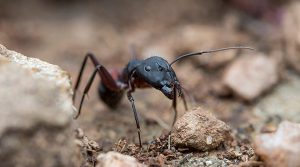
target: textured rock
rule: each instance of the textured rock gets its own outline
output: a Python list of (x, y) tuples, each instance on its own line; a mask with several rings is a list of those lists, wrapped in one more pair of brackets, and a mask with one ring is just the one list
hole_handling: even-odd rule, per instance
[(231, 64), (225, 73), (223, 79), (224, 84), (228, 87), (233, 90), (233, 92), (245, 100), (249, 101), (253, 100), (269, 89), (278, 82), (279, 78), (277, 63), (274, 59), (268, 57), (262, 54), (256, 53), (247, 55), (241, 57), (237, 60)]
[(219, 120), (211, 113), (200, 108), (197, 108), (183, 115), (176, 123), (173, 129), (172, 134), (172, 143), (180, 147), (188, 147), (197, 149), (203, 151), (209, 150), (213, 149), (217, 147), (226, 140), (231, 140), (230, 131), (230, 127), (220, 120)]
[(98, 163), (96, 167), (144, 167), (147, 166), (140, 163), (133, 157), (127, 155), (119, 154), (121, 153), (111, 151), (105, 154), (100, 154), (97, 158)]
[(256, 137), (255, 145), (256, 149), (256, 153), (260, 155), (267, 165), (271, 167), (283, 166), (288, 167), (299, 167), (300, 165), (300, 124), (288, 122), (286, 121), (281, 123), (275, 133), (267, 134), (262, 134)]
[(73, 113), (71, 95), (71, 86), (68, 74), (57, 66), (49, 64), (37, 59), (27, 57), (13, 51), (7, 50), (4, 46), (0, 45), (0, 100), (0, 160), (2, 165), (7, 166), (73, 166), (72, 155), (74, 153), (72, 139), (70, 139), (71, 133), (70, 125)]

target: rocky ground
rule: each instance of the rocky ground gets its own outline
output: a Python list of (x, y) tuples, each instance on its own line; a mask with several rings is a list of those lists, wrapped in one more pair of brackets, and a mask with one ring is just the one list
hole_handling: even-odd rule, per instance
[[(0, 106), (0, 164), (4, 166), (163, 166), (300, 166), (299, 158), (300, 88), (300, 63), (298, 34), (300, 15), (299, 11), (300, 3), (296, 1), (265, 0), (251, 3), (245, 0), (201, 1), (192, 0), (174, 3), (170, 1), (142, 1), (131, 3), (120, 1), (58, 1), (54, 0), (40, 1), (35, 0), (19, 1), (17, 7), (13, 1), (0, 1), (0, 74)], [(143, 59), (153, 55), (159, 55), (170, 61), (184, 53), (237, 45), (252, 46), (256, 51), (234, 50), (189, 58), (174, 65), (174, 69), (185, 91), (189, 110), (185, 111), (181, 99), (178, 105), (179, 115), (170, 137), (169, 133), (173, 115), (170, 101), (161, 93), (154, 89), (138, 90), (133, 94), (140, 119), (143, 148), (139, 148), (136, 127), (129, 103), (125, 97), (119, 107), (112, 111), (99, 100), (97, 93), (97, 83), (92, 86), (80, 116), (77, 120), (71, 119), (76, 111), (72, 106), (72, 84), (75, 80), (84, 56), (88, 52), (93, 52), (102, 64), (109, 69), (122, 68), (132, 58), (131, 47), (135, 48), (138, 58)], [(90, 63), (83, 77), (83, 83), (78, 92), (78, 97), (82, 96), (83, 87), (93, 69)], [(32, 58), (28, 58), (11, 50), (14, 50)], [(74, 105), (78, 107), (78, 99)]]

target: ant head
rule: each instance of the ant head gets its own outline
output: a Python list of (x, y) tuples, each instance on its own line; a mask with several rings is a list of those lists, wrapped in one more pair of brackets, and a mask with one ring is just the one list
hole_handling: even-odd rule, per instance
[(136, 67), (135, 72), (136, 75), (143, 80), (153, 87), (159, 90), (166, 96), (170, 99), (173, 99), (174, 94), (175, 84), (178, 82), (174, 71), (168, 62), (164, 59), (160, 57), (155, 56), (147, 59), (143, 61), (140, 65)]
[(217, 52), (234, 49), (248, 49), (253, 50), (252, 48), (239, 46), (241, 47), (231, 47), (212, 50), (204, 51), (200, 52), (190, 53), (180, 56), (170, 63), (169, 63), (164, 59), (160, 57), (154, 56), (147, 59), (139, 62), (137, 66), (134, 66), (134, 74), (140, 79), (144, 81), (153, 87), (161, 91), (164, 95), (170, 99), (174, 99), (174, 95), (176, 95), (177, 90), (180, 96), (181, 92), (182, 94), (180, 85), (178, 81), (175, 73), (171, 66), (171, 65), (180, 60), (184, 58), (192, 56), (205, 54), (210, 53)]

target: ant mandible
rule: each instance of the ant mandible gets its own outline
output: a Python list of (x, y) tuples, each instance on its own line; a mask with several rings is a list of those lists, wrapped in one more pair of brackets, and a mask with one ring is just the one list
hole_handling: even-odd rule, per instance
[(187, 110), (187, 106), (181, 86), (172, 67), (174, 63), (182, 59), (187, 57), (209, 53), (217, 52), (234, 49), (246, 49), (255, 50), (251, 48), (239, 46), (240, 47), (230, 47), (212, 50), (198, 52), (185, 54), (180, 56), (170, 63), (161, 57), (156, 56), (150, 57), (144, 60), (133, 59), (129, 61), (129, 62), (122, 71), (123, 72), (112, 75), (102, 64), (100, 64), (94, 55), (90, 53), (87, 54), (84, 59), (77, 79), (75, 85), (73, 97), (73, 103), (76, 96), (76, 92), (80, 84), (82, 75), (88, 59), (92, 59), (91, 60), (95, 68), (86, 85), (81, 99), (78, 111), (74, 118), (75, 120), (79, 116), (81, 111), (84, 100), (92, 84), (97, 73), (100, 77), (101, 81), (99, 85), (98, 92), (101, 99), (108, 107), (112, 108), (116, 108), (122, 98), (125, 91), (127, 91), (127, 97), (131, 104), (137, 128), (139, 143), (140, 147), (142, 147), (141, 137), (140, 132), (141, 132), (138, 118), (132, 94), (135, 90), (135, 88), (147, 88), (152, 87), (160, 91), (168, 98), (172, 101), (172, 107), (174, 111), (174, 116), (172, 124), (172, 128), (177, 118), (177, 92), (179, 97), (182, 97), (184, 104), (186, 110)]

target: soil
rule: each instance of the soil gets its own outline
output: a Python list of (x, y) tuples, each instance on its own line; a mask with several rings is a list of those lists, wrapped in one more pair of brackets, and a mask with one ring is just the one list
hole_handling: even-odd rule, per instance
[[(138, 145), (131, 142), (125, 139), (120, 139), (112, 148), (113, 151), (116, 151), (126, 155), (131, 155), (138, 159), (140, 162), (150, 166), (183, 166), (185, 165), (190, 166), (189, 163), (194, 163), (196, 166), (202, 164), (199, 162), (191, 162), (191, 159), (202, 158), (207, 158), (203, 163), (209, 163), (206, 161), (215, 161), (214, 157), (221, 162), (222, 166), (238, 165), (243, 166), (259, 166), (263, 164), (256, 155), (249, 141), (241, 140), (237, 140), (227, 141), (215, 150), (207, 152), (201, 152), (193, 149), (183, 148), (176, 148), (171, 144), (169, 149), (169, 138), (168, 132), (165, 131), (160, 137), (155, 138), (147, 143), (148, 144), (141, 149)], [(84, 160), (82, 166), (94, 166), (97, 162), (96, 158), (98, 154), (104, 151), (104, 145), (99, 145), (94, 141), (87, 138), (87, 136), (82, 135), (78, 135), (79, 133), (83, 133), (81, 129), (77, 129), (77, 141), (79, 147)]]
[[(143, 59), (148, 56), (145, 52), (149, 47), (168, 50), (169, 55), (159, 55), (171, 61), (178, 55), (183, 53), (231, 45), (244, 44), (266, 52), (271, 56), (275, 56), (275, 51), (281, 51), (280, 38), (275, 36), (265, 37), (260, 34), (272, 34), (280, 25), (276, 21), (255, 16), (239, 7), (231, 1), (205, 1), (191, 0), (174, 3), (170, 0), (162, 2), (157, 0), (129, 3), (118, 0), (113, 2), (106, 0), (97, 2), (93, 1), (63, 0), (64, 1), (51, 0), (43, 1), (33, 0), (27, 1), (0, 1), (0, 42), (8, 48), (21, 52), (25, 55), (38, 58), (60, 66), (69, 72), (74, 83), (84, 56), (88, 52), (94, 53), (101, 63), (109, 69), (117, 68), (122, 69), (131, 58), (130, 46), (135, 46), (138, 58)], [(230, 90), (222, 89), (222, 75), (227, 66), (236, 58), (222, 60), (222, 56), (214, 57), (210, 60), (188, 59), (175, 65), (174, 69), (183, 86), (188, 93), (187, 99), (189, 108), (200, 106), (213, 111), (218, 118), (231, 126), (233, 131), (234, 140), (226, 142), (214, 151), (204, 152), (188, 149), (179, 149), (172, 146), (168, 149), (168, 134), (173, 116), (171, 108), (171, 102), (161, 93), (154, 89), (140, 89), (135, 92), (134, 96), (140, 120), (143, 146), (141, 150), (138, 145), (136, 126), (129, 102), (125, 97), (117, 109), (111, 110), (100, 101), (97, 94), (97, 83), (93, 84), (88, 97), (84, 104), (80, 117), (74, 121), (74, 130), (75, 142), (81, 152), (77, 162), (82, 166), (95, 166), (97, 154), (111, 150), (136, 157), (140, 162), (153, 166), (187, 166), (191, 163), (209, 166), (210, 162), (236, 166), (263, 166), (263, 163), (255, 153), (252, 146), (253, 137), (263, 127), (266, 131), (266, 120), (258, 118), (253, 111), (259, 101), (269, 94), (269, 92), (251, 102), (246, 102), (233, 95)], [(174, 40), (183, 29), (189, 27), (197, 27), (199, 38), (186, 47), (186, 43), (191, 43), (187, 37), (173, 45), (169, 40)], [(83, 77), (83, 81), (87, 81), (93, 69), (93, 64), (89, 64)], [(179, 117), (185, 113), (183, 102), (178, 102)], [(291, 70), (283, 68), (281, 72), (283, 81)], [(254, 29), (250, 25), (255, 23), (264, 28)], [(77, 97), (82, 94), (84, 82)], [(153, 54), (159, 54), (154, 48)], [(280, 122), (275, 122), (275, 127)], [(74, 104), (78, 107), (78, 101)]]

